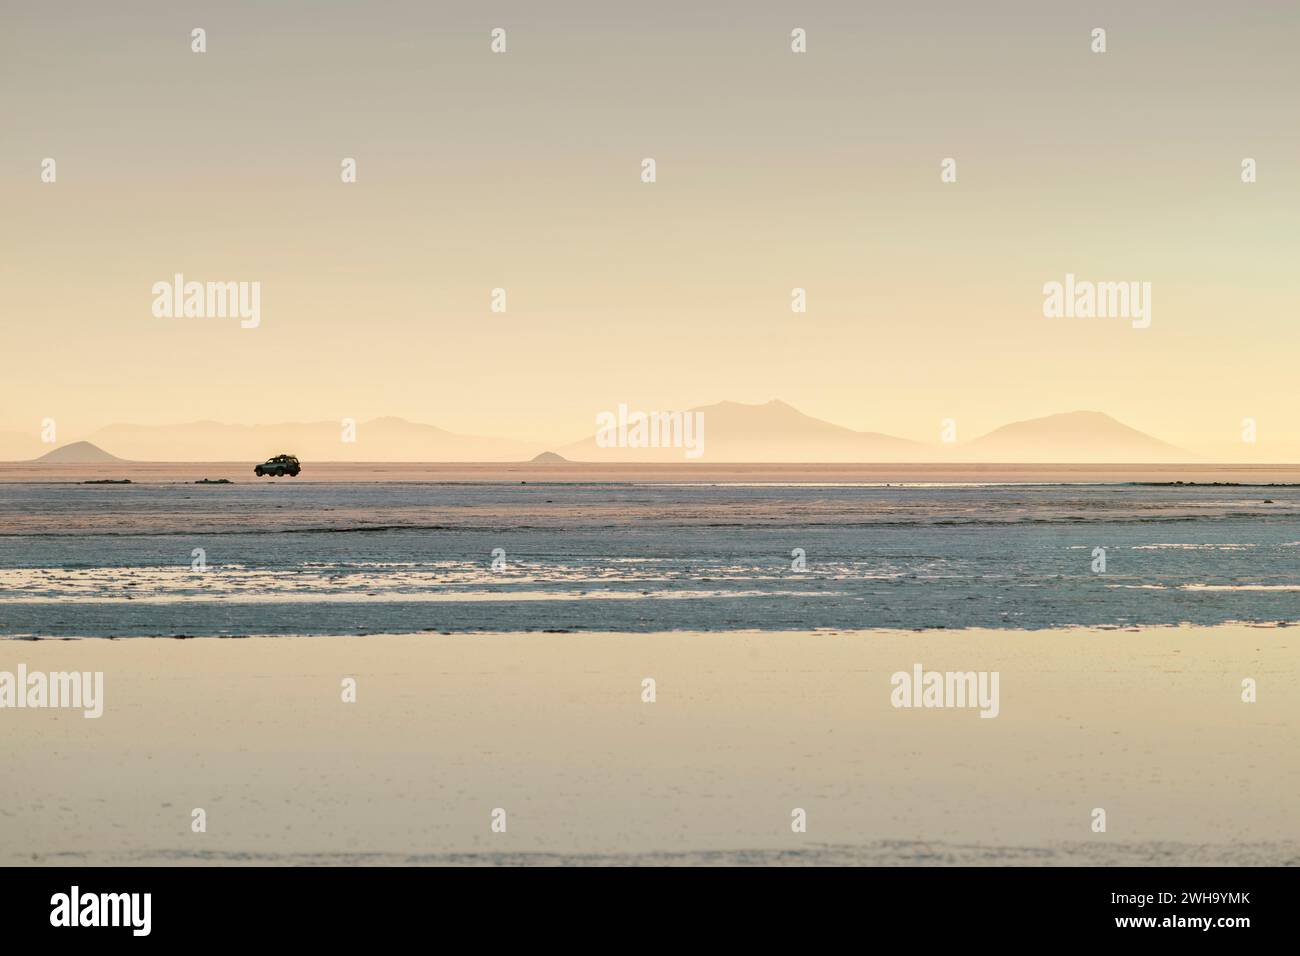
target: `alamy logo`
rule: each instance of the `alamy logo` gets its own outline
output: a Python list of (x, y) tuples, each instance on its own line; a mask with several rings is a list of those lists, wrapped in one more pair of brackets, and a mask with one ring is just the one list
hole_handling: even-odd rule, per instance
[(1044, 297), (1043, 315), (1048, 318), (1130, 318), (1132, 328), (1145, 329), (1151, 325), (1151, 283), (1131, 281), (1109, 282), (1097, 282), (1076, 279), (1074, 273), (1067, 273), (1064, 283), (1054, 281), (1046, 283), (1042, 289)]
[(98, 718), (103, 714), (104, 698), (103, 694), (104, 672), (28, 672), (26, 664), (19, 664), (16, 672), (0, 671), (0, 708), (58, 708), (81, 709), (86, 719)]
[(81, 893), (78, 886), (73, 885), (69, 893), (57, 893), (51, 897), (50, 925), (56, 927), (130, 927), (136, 937), (149, 936), (151, 929), (151, 893), (145, 893)]
[(154, 297), (151, 314), (158, 318), (216, 318), (239, 317), (242, 329), (257, 328), (260, 324), (260, 281), (210, 282), (185, 281), (183, 274), (177, 273), (170, 282), (164, 280), (154, 283), (151, 290)]
[(926, 672), (920, 663), (916, 663), (911, 673), (900, 670), (891, 676), (891, 705), (896, 708), (980, 708), (980, 718), (996, 718), (999, 712), (999, 686), (1000, 672)]
[(683, 448), (687, 459), (701, 458), (704, 450), (704, 412), (656, 412), (629, 411), (627, 404), (619, 404), (617, 412), (602, 411), (596, 415), (596, 445), (601, 448)]

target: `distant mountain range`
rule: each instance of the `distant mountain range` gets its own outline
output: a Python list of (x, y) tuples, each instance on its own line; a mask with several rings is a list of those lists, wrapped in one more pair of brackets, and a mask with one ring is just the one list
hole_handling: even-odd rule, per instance
[[(728, 401), (687, 410), (687, 414), (702, 413), (704, 425), (701, 460), (713, 462), (751, 462), (774, 461), (813, 462), (887, 462), (914, 461), (931, 455), (923, 444), (874, 432), (860, 432), (811, 417), (780, 401), (775, 400), (762, 404), (745, 404)], [(594, 436), (561, 447), (558, 452), (568, 459), (582, 461), (683, 461), (684, 455), (682, 448), (600, 447)]]
[[(726, 401), (687, 410), (689, 414), (703, 413), (703, 462), (871, 463), (924, 462), (983, 462), (1156, 463), (1193, 461), (1197, 456), (1132, 428), (1101, 412), (1079, 411), (1008, 424), (968, 442), (923, 443), (879, 433), (857, 431), (809, 416), (776, 399), (759, 405)], [(64, 446), (37, 459), (46, 463), (127, 460), (166, 461), (260, 461), (283, 451), (311, 461), (520, 462), (557, 455), (574, 462), (681, 462), (687, 459), (682, 448), (601, 447), (594, 436), (549, 450), (533, 443), (459, 434), (435, 426), (389, 417), (358, 423), (353, 437), (337, 422), (241, 425), (206, 422), (161, 426), (111, 425), (92, 434), (87, 441)], [(25, 435), (0, 432), (0, 458), (33, 460), (46, 446)]]
[(353, 434), (347, 434), (339, 421), (258, 425), (237, 425), (209, 422), (159, 426), (111, 425), (90, 435), (91, 440), (127, 458), (137, 460), (202, 461), (259, 461), (279, 453), (290, 453), (309, 461), (522, 461), (536, 454), (539, 447), (514, 441), (457, 434), (438, 427), (387, 417), (357, 423)]
[(86, 464), (119, 462), (123, 460), (86, 441), (79, 441), (54, 449), (36, 460), (40, 462), (51, 463)]
[[(883, 463), (949, 461), (1052, 462), (1128, 462), (1143, 463), (1186, 462), (1197, 456), (1134, 429), (1103, 413), (1084, 411), (1061, 414), (1006, 425), (971, 441), (927, 444), (874, 432), (859, 432), (808, 416), (784, 402), (775, 400), (762, 404), (720, 403), (688, 410), (704, 414), (703, 460), (713, 462), (765, 462)], [(580, 461), (683, 461), (682, 448), (600, 447), (594, 437), (559, 448), (561, 455)]]
[(1093, 411), (1078, 411), (1007, 424), (971, 442), (961, 450), (977, 461), (1058, 462), (1086, 463), (1105, 462), (1160, 463), (1189, 461), (1197, 456), (1123, 424), (1109, 415)]

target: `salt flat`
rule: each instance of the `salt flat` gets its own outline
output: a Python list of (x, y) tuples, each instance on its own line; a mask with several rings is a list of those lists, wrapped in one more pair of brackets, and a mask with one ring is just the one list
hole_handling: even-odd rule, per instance
[[(69, 710), (0, 710), (0, 863), (852, 863), (1292, 863), (1300, 861), (1300, 747), (1296, 747), (1300, 646), (1295, 629), (1226, 625), (1115, 630), (500, 634), (285, 638), (0, 641), (0, 669), (104, 671), (104, 714), (95, 721)], [(968, 709), (895, 709), (890, 702), (890, 675), (919, 663), (928, 670), (999, 671), (1002, 701), (995, 720)], [(1245, 677), (1257, 682), (1257, 703), (1240, 700)], [(796, 807), (807, 811), (807, 833), (791, 832)], [(343, 703), (342, 681), (356, 679), (357, 703)], [(491, 832), (491, 813), (506, 810), (506, 833)], [(207, 833), (190, 830), (195, 808), (206, 812)], [(1095, 808), (1106, 810), (1106, 833), (1091, 830)], [(655, 680), (656, 702), (641, 701), (646, 677)]]

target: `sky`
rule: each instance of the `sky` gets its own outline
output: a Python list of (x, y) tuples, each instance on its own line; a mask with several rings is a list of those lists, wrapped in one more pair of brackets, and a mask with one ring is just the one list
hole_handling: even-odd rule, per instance
[[(1185, 2), (686, 3), (5, 3), (0, 49), (0, 289), (0, 431), (37, 432), (48, 417), (70, 438), (113, 423), (320, 421), (396, 415), (464, 433), (565, 442), (592, 434), (596, 414), (623, 404), (647, 410), (778, 399), (840, 425), (934, 442), (947, 418), (967, 437), (1037, 415), (1092, 408), (1182, 447), (1230, 460), (1300, 460), (1296, 305), (1300, 298), (1300, 130), (1295, 121), (1300, 5)], [(1138, 329), (1125, 318), (1045, 318), (1043, 286), (1070, 273), (1083, 280), (1151, 283), (1151, 326)], [(233, 318), (155, 318), (152, 287), (178, 273), (195, 281), (260, 282), (260, 325), (246, 330)], [(1257, 422), (1257, 444), (1240, 442), (1243, 418)], [(792, 29), (807, 30), (807, 53), (791, 52)], [(807, 289), (807, 312), (791, 312), (793, 288)], [(357, 160), (357, 182), (340, 181), (343, 158)], [(490, 311), (492, 289), (506, 289), (507, 312)], [(193, 28), (206, 30), (207, 52), (191, 52)], [(1257, 182), (1240, 180), (1245, 157), (1257, 161)], [(506, 30), (506, 53), (489, 49), (495, 27)], [(655, 158), (657, 181), (642, 183), (643, 158)], [(956, 182), (941, 182), (941, 161), (956, 160)], [(56, 182), (41, 182), (44, 158), (56, 159)], [(1106, 29), (1106, 53), (1091, 51), (1096, 27)]]

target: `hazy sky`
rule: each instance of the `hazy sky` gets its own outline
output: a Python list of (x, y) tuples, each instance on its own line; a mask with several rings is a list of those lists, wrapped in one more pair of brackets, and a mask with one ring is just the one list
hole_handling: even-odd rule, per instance
[[(50, 416), (69, 439), (111, 422), (331, 420), (396, 415), (470, 433), (571, 440), (592, 433), (595, 414), (623, 403), (649, 409), (777, 398), (839, 424), (933, 441), (945, 417), (967, 438), (1011, 420), (1076, 409), (1099, 409), (1175, 444), (1230, 457), (1299, 460), (1300, 128), (1298, 121), (1300, 5), (1287, 3), (847, 2), (466, 3), (5, 3), (0, 46), (0, 273), (4, 351), (0, 430), (34, 431)], [(1066, 276), (1152, 283), (1152, 327), (1134, 330), (1126, 319), (1044, 319), (1042, 285)], [(236, 319), (154, 318), (151, 285), (179, 273), (198, 281), (261, 281), (261, 327), (241, 330)], [(1259, 420), (1259, 446), (1238, 442), (1245, 416)], [(489, 312), (491, 288), (507, 288), (508, 313)], [(491, 28), (507, 29), (508, 53), (490, 53)], [(358, 183), (340, 182), (342, 158), (357, 158)], [(794, 286), (807, 288), (808, 313), (790, 312)], [(807, 29), (808, 53), (790, 52), (792, 28)], [(1242, 158), (1258, 160), (1258, 183), (1241, 183)], [(656, 159), (658, 182), (640, 182), (641, 158)], [(1107, 29), (1107, 53), (1090, 52), (1092, 28)], [(943, 158), (956, 158), (957, 183), (939, 182)], [(190, 52), (192, 28), (207, 30), (207, 53)], [(40, 182), (43, 158), (57, 160), (57, 183)]]

